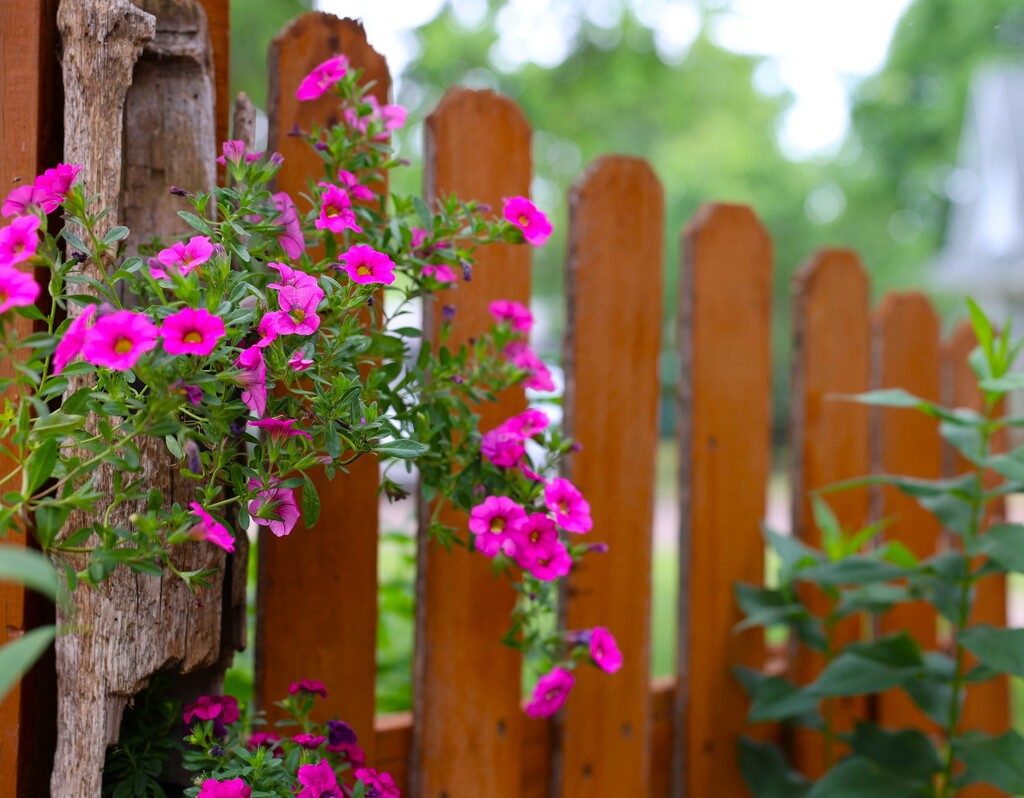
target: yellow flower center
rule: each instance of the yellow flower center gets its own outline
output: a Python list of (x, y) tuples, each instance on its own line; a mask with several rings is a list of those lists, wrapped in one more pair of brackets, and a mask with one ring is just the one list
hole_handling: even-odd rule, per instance
[(197, 331), (191, 331), (183, 337), (183, 341), (190, 344), (194, 343), (198, 343), (202, 342), (203, 338), (201, 334)]
[(524, 227), (529, 225), (529, 217), (525, 215), (521, 215), (519, 218), (519, 223)]
[(306, 316), (305, 312), (303, 309), (295, 307), (291, 309), (290, 314), (295, 322), (301, 322), (305, 320)]
[(360, 276), (367, 276), (372, 275), (372, 269), (368, 266), (364, 264), (357, 267), (357, 274)]
[(505, 527), (505, 521), (502, 517), (497, 517), (492, 520), (490, 526), (490, 531), (494, 533), (500, 533)]
[(130, 338), (120, 337), (115, 341), (114, 350), (116, 353), (121, 355), (129, 353), (132, 349), (133, 343)]

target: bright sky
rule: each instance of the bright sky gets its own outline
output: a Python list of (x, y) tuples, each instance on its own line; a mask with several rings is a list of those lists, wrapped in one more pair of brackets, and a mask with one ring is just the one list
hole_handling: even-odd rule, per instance
[[(729, 11), (718, 17), (710, 34), (719, 45), (738, 52), (771, 57), (755, 76), (758, 87), (766, 92), (790, 90), (796, 98), (780, 129), (780, 143), (786, 153), (797, 158), (833, 153), (847, 129), (849, 89), (861, 78), (881, 68), (897, 21), (912, 0), (732, 0)], [(593, 23), (611, 28), (618, 20), (624, 3), (629, 3), (642, 21), (657, 32), (657, 50), (667, 62), (680, 60), (699, 29), (699, 14), (691, 0), (514, 0), (499, 15), (500, 40), (491, 55), (495, 66), (508, 71), (529, 60), (552, 67), (566, 57), (580, 9)], [(393, 73), (398, 75), (415, 54), (416, 40), (411, 30), (438, 15), (446, 0), (318, 0), (318, 7), (336, 14), (362, 18), (372, 44), (387, 57)], [(449, 0), (463, 25), (477, 25), (486, 9), (486, 0)]]

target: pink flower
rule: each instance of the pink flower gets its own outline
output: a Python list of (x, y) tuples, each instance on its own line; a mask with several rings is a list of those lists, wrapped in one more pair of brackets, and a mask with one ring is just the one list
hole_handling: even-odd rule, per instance
[(516, 341), (506, 345), (505, 354), (513, 365), (527, 372), (527, 377), (522, 384), (526, 387), (534, 390), (549, 392), (556, 389), (549, 370), (540, 358), (526, 343)]
[(360, 768), (355, 771), (355, 778), (363, 782), (367, 789), (366, 794), (367, 798), (399, 798), (400, 793), (392, 777), (388, 774), (369, 768)]
[[(208, 236), (194, 236), (187, 243), (177, 242), (171, 247), (161, 250), (157, 255), (157, 261), (165, 267), (172, 267), (177, 269), (181, 275), (186, 275), (195, 268), (207, 262), (213, 254), (214, 248)], [(154, 279), (167, 279), (167, 273), (160, 267), (150, 265), (150, 272)]]
[(369, 246), (360, 244), (353, 246), (345, 253), (340, 258), (341, 267), (354, 282), (361, 284), (381, 283), (388, 285), (394, 282), (394, 271), (395, 265), (387, 254), (378, 252)]
[(204, 780), (197, 798), (251, 798), (251, 788), (245, 784), (242, 778), (238, 777), (230, 780), (224, 780), (208, 779)]
[(304, 371), (314, 364), (314, 360), (306, 358), (303, 350), (299, 349), (294, 352), (288, 359), (288, 363), (294, 371), (299, 372)]
[(39, 243), (38, 230), (41, 224), (39, 217), (32, 215), (16, 217), (7, 227), (0, 229), (0, 267), (10, 267), (28, 260), (35, 254)]
[(194, 407), (198, 407), (202, 403), (203, 391), (199, 386), (186, 384), (182, 381), (177, 381), (170, 386), (171, 391), (180, 395), (187, 399)]
[(449, 265), (441, 264), (439, 265), (428, 265), (423, 268), (423, 274), (427, 276), (432, 277), (439, 282), (444, 283), (454, 283), (457, 279), (457, 275), (454, 269)]
[(524, 508), (508, 497), (500, 496), (489, 496), (483, 502), (472, 509), (468, 525), (469, 530), (475, 535), (474, 543), (477, 550), (486, 556), (493, 557), (501, 550), (503, 544), (510, 539), (510, 530), (515, 523), (526, 516)]
[(261, 339), (254, 345), (259, 348), (265, 348), (278, 338), (280, 330), (281, 317), (285, 315), (282, 311), (273, 311), (265, 314), (257, 327), (257, 332)]
[(303, 233), (296, 206), (286, 192), (279, 192), (272, 195), (273, 202), (278, 215), (270, 222), (276, 226), (280, 226), (285, 229), (277, 238), (279, 244), (287, 257), (294, 260), (300, 258), (306, 247)]
[(288, 535), (298, 521), (300, 514), (295, 499), (294, 493), (291, 489), (275, 487), (275, 483), (265, 486), (255, 479), (250, 479), (249, 490), (258, 489), (257, 495), (248, 505), (249, 514), (257, 525), (267, 526), (274, 535), (279, 537)]
[(505, 299), (490, 302), (488, 309), (497, 322), (507, 322), (513, 331), (525, 334), (529, 334), (532, 328), (534, 320), (531, 311), (521, 303)]
[(269, 262), (267, 266), (279, 272), (280, 276), (277, 281), (268, 284), (268, 288), (273, 288), (278, 290), (288, 287), (292, 287), (310, 291), (318, 294), (318, 301), (323, 298), (324, 294), (315, 276), (301, 270), (293, 268), (283, 263)]
[(32, 275), (10, 267), (0, 267), (0, 314), (13, 307), (33, 305), (38, 297), (41, 289)]
[(322, 681), (313, 679), (303, 679), (298, 682), (291, 682), (289, 688), (289, 694), (295, 695), (301, 692), (311, 694), (317, 694), (324, 698), (329, 697), (326, 688)]
[(164, 319), (160, 332), (164, 342), (164, 349), (170, 354), (188, 354), (204, 356), (211, 354), (220, 338), (225, 337), (225, 329), (223, 321), (206, 310), (186, 308)]
[(233, 552), (235, 547), (235, 541), (228, 529), (218, 522), (211, 516), (196, 502), (191, 502), (189, 506), (194, 514), (199, 518), (200, 522), (191, 528), (190, 534), (193, 539), (209, 541), (229, 553)]
[[(288, 438), (299, 436), (312, 440), (311, 436), (308, 432), (298, 429), (294, 429), (293, 425), (299, 422), (295, 419), (284, 419), (270, 418), (272, 419), (259, 420), (250, 422), (252, 426), (267, 430), (269, 437), (273, 439)], [(306, 684), (308, 680), (303, 680), (302, 684)]]
[(546, 216), (528, 199), (524, 197), (518, 196), (507, 199), (504, 208), (504, 216), (506, 220), (521, 230), (526, 241), (534, 246), (542, 246), (552, 232), (552, 227)]
[(329, 763), (324, 759), (314, 765), (301, 765), (298, 770), (298, 781), (304, 788), (298, 792), (296, 798), (344, 798), (344, 794), (338, 784), (336, 776)]
[(237, 165), (243, 162), (250, 163), (259, 160), (264, 153), (260, 152), (251, 153), (247, 152), (247, 147), (246, 142), (237, 140), (229, 140), (222, 143), (222, 155), (217, 158), (216, 162), (225, 166), (228, 162)]
[(333, 743), (329, 742), (325, 749), (328, 752), (343, 754), (347, 762), (354, 768), (362, 768), (365, 764), (365, 754), (359, 745), (353, 743), (343, 742)]
[(53, 212), (58, 206), (70, 189), (83, 166), (75, 164), (59, 164), (55, 167), (48, 169), (35, 180), (35, 186), (43, 192), (44, 196), (42, 207), (46, 214)]
[(554, 515), (557, 523), (568, 532), (581, 533), (589, 532), (593, 525), (589, 504), (584, 498), (579, 490), (568, 480), (561, 478), (555, 478), (545, 487), (544, 494), (545, 504)]
[(144, 313), (122, 310), (99, 318), (86, 333), (82, 349), (82, 358), (94, 365), (121, 371), (132, 368), (142, 354), (155, 348), (157, 344), (158, 329)]
[(345, 191), (338, 187), (327, 183), (319, 183), (325, 190), (321, 197), (321, 207), (319, 216), (315, 223), (317, 229), (327, 229), (335, 233), (340, 233), (349, 228), (355, 232), (363, 232), (359, 226), (348, 195)]
[(34, 184), (28, 184), (17, 187), (10, 192), (4, 202), (0, 211), (4, 217), (20, 216), (29, 213), (34, 209), (41, 209), (49, 195), (44, 189)]
[(385, 131), (390, 132), (403, 126), (407, 116), (407, 111), (403, 106), (397, 105), (381, 105), (375, 96), (371, 95), (366, 100), (373, 110), (373, 116), (378, 117), (384, 126)]
[(323, 297), (323, 291), (317, 286), (310, 288), (300, 288), (293, 286), (286, 286), (280, 290), (278, 298), (282, 313), (275, 315), (274, 327), (278, 334), (287, 334), (310, 335), (318, 329), (320, 324), (320, 319), (316, 311), (319, 304)]
[(346, 73), (348, 62), (346, 56), (338, 54), (323, 62), (314, 68), (301, 82), (296, 92), (296, 98), (301, 101), (315, 100), (320, 97), (335, 84), (343, 78)]
[(521, 565), (533, 576), (542, 581), (551, 581), (568, 574), (572, 565), (572, 559), (565, 545), (559, 541), (555, 541), (546, 553), (531, 559), (527, 565)]
[(510, 418), (504, 422), (501, 426), (524, 439), (532, 437), (544, 431), (549, 425), (550, 421), (548, 417), (543, 411), (536, 409), (530, 409), (518, 415)]
[(500, 468), (509, 468), (515, 466), (523, 456), (525, 452), (522, 436), (508, 429), (503, 425), (483, 435), (481, 441), (481, 453), (484, 458)]
[(509, 536), (512, 543), (515, 560), (520, 567), (531, 570), (535, 561), (549, 556), (560, 543), (557, 529), (553, 520), (543, 513), (533, 513), (516, 520), (509, 529)]
[(240, 716), (238, 708), (237, 699), (231, 696), (200, 696), (195, 703), (186, 707), (183, 712), (183, 719), (186, 726), (191, 727), (196, 720), (210, 720), (214, 722), (214, 733), (218, 736), (226, 736), (226, 725), (238, 721)]
[(428, 236), (428, 232), (426, 229), (418, 228), (411, 228), (411, 242), (410, 246), (414, 250), (420, 249)]
[(614, 673), (621, 668), (623, 661), (622, 654), (613, 635), (605, 627), (595, 627), (592, 631), (590, 639), (590, 654), (595, 663), (603, 670), (609, 673)]
[(280, 737), (276, 734), (271, 732), (256, 732), (251, 735), (246, 743), (246, 747), (253, 752), (257, 747), (271, 748), (280, 741)]
[(80, 315), (73, 320), (60, 338), (55, 350), (53, 360), (53, 370), (55, 375), (60, 374), (70, 361), (76, 357), (81, 351), (88, 332), (88, 326), (97, 309), (97, 305), (86, 305)]
[(303, 733), (295, 735), (292, 739), (295, 743), (300, 746), (307, 749), (314, 750), (320, 747), (326, 741), (326, 737), (312, 734)]
[(254, 345), (240, 353), (234, 364), (237, 367), (243, 369), (243, 373), (238, 377), (239, 382), (243, 387), (242, 400), (252, 412), (261, 417), (266, 409), (267, 396), (266, 379), (266, 367), (262, 352), (258, 345)]
[(357, 200), (366, 201), (374, 201), (374, 194), (369, 188), (358, 183), (356, 175), (350, 171), (340, 170), (338, 173), (338, 179), (348, 193)]
[(574, 678), (571, 672), (563, 668), (556, 667), (538, 681), (531, 699), (525, 707), (525, 711), (529, 716), (534, 718), (550, 716), (560, 709), (574, 684)]

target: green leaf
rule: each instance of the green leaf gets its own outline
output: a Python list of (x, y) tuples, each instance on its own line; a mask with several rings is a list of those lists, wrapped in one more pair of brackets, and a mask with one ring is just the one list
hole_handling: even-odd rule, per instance
[(1015, 732), (1009, 732), (994, 738), (977, 730), (959, 736), (953, 740), (954, 755), (964, 764), (967, 771), (956, 778), (958, 786), (979, 782), (987, 782), (1010, 794), (1024, 793), (1024, 740)]
[(986, 315), (976, 303), (976, 302), (969, 297), (965, 299), (968, 309), (975, 336), (981, 348), (988, 356), (989, 361), (992, 361), (993, 343), (995, 333), (990, 321)]
[(392, 440), (374, 445), (374, 451), (380, 454), (398, 459), (413, 459), (421, 456), (429, 451), (429, 447), (422, 443), (408, 439), (402, 438)]
[(823, 728), (823, 723), (819, 711), (820, 698), (808, 694), (795, 685), (780, 677), (766, 675), (749, 668), (735, 667), (733, 672), (746, 689), (752, 701), (747, 720), (750, 724), (768, 721), (792, 721), (801, 726), (811, 728)]
[(739, 767), (745, 781), (754, 798), (805, 798), (811, 788), (811, 783), (801, 774), (791, 768), (781, 750), (773, 744), (759, 742), (742, 736), (739, 741)]
[(986, 464), (998, 473), (1012, 480), (1019, 481), (1024, 481), (1024, 448), (1019, 448), (1009, 453), (996, 455), (988, 458)]
[(56, 629), (53, 625), (37, 628), (25, 633), (22, 637), (0, 647), (0, 700), (2, 700), (13, 686), (46, 651), (55, 638)]
[(125, 238), (129, 235), (129, 228), (122, 226), (115, 226), (109, 230), (103, 239), (103, 244), (110, 245)]
[(1024, 573), (1024, 525), (1016, 524), (1000, 524), (991, 527), (983, 534), (972, 540), (971, 554), (984, 554), (1007, 570), (1019, 573)]
[(820, 531), (824, 550), (830, 560), (837, 560), (843, 555), (843, 533), (839, 521), (830, 507), (817, 493), (813, 493), (811, 497), (813, 515), (815, 524)]
[(874, 724), (859, 722), (850, 741), (854, 752), (873, 762), (884, 770), (914, 781), (929, 782), (934, 774), (942, 770), (943, 762), (929, 738), (915, 728), (896, 731), (880, 728)]
[(35, 531), (41, 547), (46, 550), (51, 547), (70, 513), (70, 506), (46, 503), (37, 507), (35, 514)]
[(986, 625), (976, 625), (963, 630), (958, 637), (959, 643), (984, 664), (998, 671), (1024, 677), (1024, 629), (1015, 629), (999, 628)]
[(178, 215), (192, 227), (198, 231), (208, 236), (212, 235), (210, 228), (206, 221), (191, 213), (186, 211), (179, 211)]
[(840, 600), (835, 610), (836, 614), (841, 617), (864, 611), (875, 613), (881, 613), (886, 611), (896, 604), (910, 599), (910, 592), (906, 586), (883, 583), (873, 583), (846, 590), (841, 591)]
[(903, 389), (894, 388), (870, 391), (852, 395), (848, 394), (840, 395), (840, 398), (867, 405), (897, 408), (918, 408), (931, 404), (925, 400)]
[(28, 473), (27, 498), (35, 494), (51, 476), (58, 459), (59, 443), (56, 438), (50, 438), (45, 441), (40, 448), (31, 453), (26, 462), (25, 467)]
[(828, 664), (816, 680), (807, 688), (809, 692), (819, 697), (844, 696), (878, 693), (908, 683), (922, 673), (924, 664), (919, 646), (904, 631), (869, 643), (857, 643), (849, 645)]
[(850, 584), (862, 584), (889, 581), (907, 576), (907, 571), (903, 567), (883, 561), (872, 556), (853, 555), (841, 560), (809, 567), (800, 571), (795, 578), (801, 581), (810, 581), (822, 586), (836, 586)]
[(981, 380), (978, 384), (983, 391), (995, 393), (1008, 393), (1024, 389), (1024, 374), (1016, 373)]
[(11, 582), (24, 585), (45, 595), (53, 601), (57, 601), (58, 579), (57, 574), (48, 557), (35, 550), (16, 545), (0, 545), (0, 582)]
[(789, 600), (782, 590), (764, 588), (742, 583), (735, 583), (734, 590), (737, 602), (745, 617), (743, 621), (734, 628), (738, 632), (752, 627), (790, 624), (794, 619), (808, 616), (807, 608), (803, 605)]
[(894, 798), (921, 798), (924, 794), (921, 789), (928, 785), (900, 779), (890, 772), (884, 770), (869, 759), (854, 755), (842, 760), (817, 782), (807, 795), (807, 798)]
[(316, 523), (319, 517), (321, 509), (321, 504), (317, 490), (311, 478), (305, 474), (305, 480), (302, 491), (302, 510), (303, 522), (307, 529), (312, 528)]
[(30, 441), (35, 441), (52, 435), (59, 436), (83, 428), (86, 420), (85, 416), (65, 414), (58, 412), (37, 419), (33, 425), (29, 437)]

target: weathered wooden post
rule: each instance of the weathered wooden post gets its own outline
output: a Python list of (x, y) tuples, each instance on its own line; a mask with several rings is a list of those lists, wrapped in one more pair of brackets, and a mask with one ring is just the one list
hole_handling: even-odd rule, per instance
[[(188, 230), (176, 215), (181, 200), (168, 194), (170, 184), (205, 190), (213, 185), (216, 133), (213, 63), (205, 10), (196, 0), (61, 0), (57, 21), (62, 36), (65, 101), (65, 161), (82, 164), (87, 194), (98, 193), (100, 205), (116, 209), (101, 221), (100, 237), (114, 224), (124, 224), (143, 237), (176, 235)], [(224, 609), (237, 595), (225, 575), (225, 553), (209, 545), (189, 544), (176, 550), (175, 566), (183, 570), (216, 568), (211, 587), (195, 596), (176, 576), (150, 577), (119, 569), (97, 589), (76, 590), (71, 612), (58, 618), (65, 627), (57, 642), (59, 736), (51, 792), (53, 798), (100, 798), (105, 747), (117, 741), (124, 704), (158, 671), (170, 669), (195, 674), (191, 684), (207, 686), (219, 677), (219, 666), (229, 651), (221, 640), (237, 641), (238, 636), (222, 627), (222, 618), (236, 617)], [(168, 451), (156, 441), (141, 443), (142, 477), (169, 502), (187, 503), (194, 498), (194, 484), (177, 474)], [(110, 516), (113, 524), (127, 525), (133, 508), (119, 507)], [(96, 474), (97, 488), (110, 484), (112, 472)], [(110, 267), (107, 262), (83, 264), (88, 272)], [(84, 519), (71, 517), (69, 529), (80, 528)], [(244, 534), (239, 534), (240, 560), (245, 558)]]

